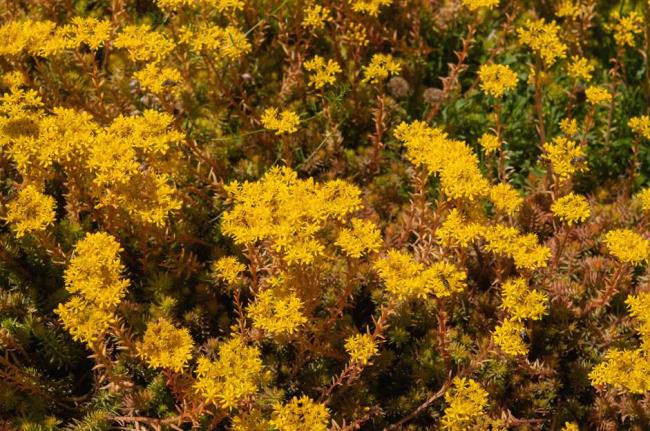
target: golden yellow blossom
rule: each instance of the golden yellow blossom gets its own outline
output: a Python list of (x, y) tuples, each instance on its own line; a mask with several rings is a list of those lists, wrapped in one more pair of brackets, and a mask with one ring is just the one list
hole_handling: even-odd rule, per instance
[(499, 0), (462, 0), (463, 4), (471, 11), (475, 11), (482, 8), (491, 9), (499, 5)]
[(538, 320), (545, 314), (549, 299), (547, 295), (539, 291), (530, 289), (526, 280), (522, 278), (510, 279), (503, 283), (502, 290), (502, 301), (501, 308), (505, 310), (509, 313), (511, 319), (515, 321), (520, 321), (525, 319)]
[(176, 69), (168, 67), (160, 67), (155, 63), (149, 63), (145, 68), (135, 73), (134, 78), (138, 80), (142, 88), (154, 94), (177, 93), (180, 89), (180, 82), (182, 78), (180, 72)]
[(646, 239), (632, 230), (626, 229), (615, 229), (606, 233), (604, 240), (609, 252), (623, 262), (637, 265), (647, 260), (650, 253), (650, 242)]
[(480, 238), (483, 232), (483, 226), (477, 223), (473, 223), (466, 221), (457, 209), (452, 209), (436, 232), (437, 237), (444, 245), (454, 245), (462, 247), (466, 247), (471, 243)]
[(610, 385), (618, 389), (622, 389), (633, 394), (644, 394), (650, 391), (650, 361), (646, 353), (641, 350), (629, 350), (609, 349), (605, 355), (604, 361), (593, 368), (589, 374), (589, 377), (593, 385)]
[(594, 67), (588, 59), (584, 57), (578, 56), (572, 56), (570, 62), (567, 67), (568, 75), (573, 78), (577, 80), (581, 79), (586, 82), (591, 80)]
[(374, 54), (369, 65), (362, 68), (364, 77), (362, 81), (374, 84), (378, 84), (386, 80), (391, 75), (395, 75), (399, 73), (401, 69), (401, 64), (390, 55), (388, 54)]
[(317, 4), (309, 6), (305, 9), (302, 24), (303, 27), (309, 28), (315, 31), (324, 29), (326, 23), (332, 21), (331, 13), (329, 9)]
[(586, 97), (588, 102), (592, 105), (596, 105), (611, 102), (612, 98), (612, 94), (605, 88), (601, 87), (591, 86), (585, 90)]
[(565, 118), (560, 121), (560, 129), (568, 139), (574, 136), (578, 133), (578, 125), (576, 120), (572, 118)]
[(269, 288), (258, 293), (254, 301), (247, 309), (249, 317), (252, 319), (254, 327), (262, 329), (271, 335), (276, 336), (284, 334), (292, 334), (308, 321), (302, 311), (304, 307), (301, 299), (291, 292), (281, 293), (276, 291), (277, 289)]
[(589, 218), (591, 213), (589, 203), (583, 196), (571, 193), (558, 199), (552, 204), (551, 209), (553, 214), (569, 225), (583, 222)]
[(80, 341), (89, 344), (97, 340), (100, 335), (108, 331), (111, 325), (116, 322), (115, 315), (110, 311), (100, 308), (78, 296), (74, 296), (66, 302), (58, 305), (55, 311), (59, 317), (64, 327), (70, 334), (75, 341)]
[(493, 203), (496, 209), (508, 215), (513, 215), (516, 213), (523, 203), (523, 199), (515, 188), (508, 183), (500, 183), (490, 188), (490, 199)]
[(378, 251), (382, 243), (381, 234), (373, 222), (356, 218), (351, 219), (352, 229), (342, 229), (339, 233), (336, 244), (342, 248), (348, 256), (358, 258), (366, 253)]
[(363, 365), (368, 364), (369, 360), (378, 353), (377, 345), (373, 337), (369, 334), (357, 334), (347, 338), (345, 342), (345, 350), (350, 356), (351, 361)]
[(236, 284), (240, 278), (240, 274), (246, 270), (246, 266), (240, 262), (234, 256), (224, 256), (215, 261), (212, 266), (212, 269), (217, 278), (226, 282), (232, 285)]
[(313, 86), (317, 89), (321, 89), (327, 85), (333, 85), (336, 81), (335, 74), (343, 72), (337, 62), (331, 59), (326, 61), (323, 57), (317, 55), (304, 63), (305, 69), (310, 72), (314, 72), (309, 77), (309, 84)]
[(271, 425), (279, 431), (301, 431), (305, 430), (316, 431), (326, 431), (329, 420), (329, 412), (325, 405), (315, 402), (307, 396), (303, 396), (299, 398), (295, 397), (289, 402), (283, 405), (278, 404), (274, 406), (274, 410), (272, 416)]
[(347, 43), (353, 46), (363, 47), (368, 45), (369, 41), (367, 36), (367, 32), (365, 27), (362, 23), (352, 22), (346, 26), (343, 36), (343, 40)]
[(150, 367), (155, 368), (165, 368), (180, 372), (186, 367), (187, 363), (192, 357), (193, 341), (187, 328), (178, 328), (171, 322), (163, 318), (154, 322), (149, 322), (143, 338), (138, 344), (138, 352), (145, 360)]
[(265, 110), (261, 118), (261, 122), (264, 127), (268, 129), (275, 130), (277, 135), (294, 133), (298, 130), (298, 126), (300, 122), (299, 116), (294, 111), (284, 110), (280, 113), (277, 108), (270, 107)]
[(574, 141), (561, 137), (556, 137), (550, 142), (546, 142), (543, 147), (545, 153), (543, 157), (550, 162), (554, 174), (558, 176), (561, 181), (571, 178), (577, 172), (585, 171), (584, 161), (586, 154), (583, 147)]
[(605, 29), (614, 33), (614, 38), (617, 45), (623, 46), (634, 47), (636, 44), (636, 35), (643, 33), (643, 18), (635, 12), (633, 11), (628, 15), (622, 18), (619, 13), (616, 11), (611, 14), (611, 18), (614, 23), (608, 23), (605, 25)]
[(522, 333), (526, 332), (523, 322), (512, 319), (505, 319), (503, 323), (496, 327), (494, 333), (494, 341), (501, 349), (505, 353), (510, 356), (518, 356), (528, 354), (528, 349), (522, 339)]
[(363, 13), (375, 17), (378, 15), (381, 8), (392, 4), (392, 0), (350, 0), (351, 2), (353, 11)]
[(561, 0), (557, 7), (556, 14), (558, 17), (569, 18), (575, 18), (579, 17), (580, 11), (579, 4), (575, 4), (572, 0)]
[(217, 361), (212, 361), (204, 356), (199, 357), (196, 370), (197, 378), (193, 388), (199, 396), (207, 402), (216, 404), (225, 409), (233, 409), (243, 400), (257, 392), (263, 371), (263, 364), (261, 358), (261, 353), (257, 347), (249, 346), (239, 337), (234, 337), (224, 342), (220, 345)]
[(147, 25), (128, 25), (116, 37), (113, 43), (116, 48), (126, 49), (132, 61), (159, 61), (166, 57), (175, 47), (174, 43), (161, 33), (153, 30)]
[(570, 422), (565, 422), (565, 423), (561, 431), (579, 431), (578, 425), (576, 423)]
[(650, 117), (646, 115), (642, 115), (640, 116), (636, 116), (629, 119), (628, 123), (628, 127), (636, 134), (646, 139), (650, 140)]
[(643, 210), (646, 211), (650, 211), (650, 187), (649, 187), (642, 190), (635, 195), (640, 202)]
[(546, 23), (543, 18), (538, 20), (527, 20), (523, 28), (517, 29), (520, 42), (530, 47), (536, 55), (540, 57), (546, 67), (551, 67), (557, 60), (565, 57), (568, 48), (561, 40), (559, 35), (560, 29), (557, 23), (553, 22)]
[[(0, 56), (15, 56), (20, 54), (24, 51), (28, 51), (32, 54), (42, 55), (43, 47), (47, 46), (51, 38), (56, 26), (54, 22), (48, 21), (20, 20), (11, 20), (0, 25)], [(61, 51), (64, 47), (56, 50)]]
[(15, 232), (17, 238), (21, 238), (27, 233), (43, 231), (54, 222), (56, 202), (52, 197), (41, 193), (34, 185), (27, 185), (20, 188), (15, 199), (11, 200), (7, 205), (7, 212), (6, 221), (11, 224)]
[(449, 431), (460, 431), (472, 429), (477, 429), (485, 414), (484, 410), (488, 403), (488, 394), (474, 379), (455, 377), (452, 383), (452, 386), (445, 394), (446, 407), (441, 421), (442, 429)]
[(479, 139), (479, 145), (483, 148), (485, 155), (489, 156), (495, 153), (499, 150), (501, 146), (501, 142), (497, 135), (488, 132), (483, 134)]
[(500, 64), (485, 64), (480, 67), (478, 72), (481, 83), (480, 84), (481, 88), (485, 93), (497, 98), (500, 98), (506, 92), (516, 88), (518, 79), (516, 74), (509, 66)]
[(518, 268), (533, 270), (540, 268), (546, 267), (551, 253), (549, 248), (538, 244), (538, 239), (536, 235), (532, 233), (526, 234), (520, 234), (515, 227), (500, 225), (496, 225), (486, 228), (483, 232), (483, 236), (486, 241), (485, 249), (491, 252), (508, 256), (512, 258)]

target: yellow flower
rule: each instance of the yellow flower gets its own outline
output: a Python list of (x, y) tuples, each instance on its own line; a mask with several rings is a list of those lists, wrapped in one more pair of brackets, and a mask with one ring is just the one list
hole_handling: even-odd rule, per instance
[(388, 54), (374, 54), (369, 65), (362, 68), (364, 76), (363, 82), (374, 84), (378, 84), (387, 79), (390, 75), (394, 75), (399, 73), (401, 69), (401, 64), (390, 55)]
[(609, 23), (605, 25), (605, 29), (614, 33), (614, 38), (617, 45), (624, 46), (634, 47), (636, 43), (635, 36), (643, 32), (643, 18), (634, 11), (622, 18), (618, 12), (612, 13), (611, 17), (614, 22), (613, 24)]
[(495, 328), (494, 335), (494, 341), (501, 349), (505, 353), (510, 356), (518, 356), (527, 354), (528, 350), (522, 339), (522, 335), (525, 331), (524, 324), (520, 321), (509, 319), (505, 319), (503, 323)]
[(475, 11), (481, 8), (491, 9), (499, 5), (499, 0), (462, 0), (463, 4), (471, 11)]
[(589, 203), (585, 197), (571, 193), (558, 199), (552, 204), (551, 209), (553, 214), (569, 225), (583, 222), (589, 218), (591, 213)]
[(233, 26), (222, 27), (214, 25), (207, 25), (203, 24), (196, 28), (182, 27), (180, 33), (180, 42), (188, 44), (193, 51), (204, 54), (213, 55), (219, 58), (234, 60), (250, 52), (252, 47), (245, 34), (239, 29)]
[(535, 270), (546, 266), (550, 257), (551, 252), (549, 248), (538, 244), (538, 239), (536, 235), (532, 233), (522, 235), (513, 227), (501, 225), (495, 225), (484, 229), (483, 236), (486, 242), (485, 249), (491, 252), (508, 256), (513, 258), (516, 266), (521, 269)]
[(26, 185), (19, 190), (16, 198), (10, 201), (7, 205), (7, 212), (6, 221), (11, 224), (16, 233), (16, 238), (21, 238), (27, 233), (43, 231), (54, 222), (56, 203), (53, 197), (41, 193), (34, 185)]
[(565, 423), (561, 431), (579, 431), (578, 425), (576, 423), (570, 422), (565, 422)]
[(111, 235), (101, 232), (88, 234), (76, 243), (74, 255), (65, 271), (64, 276), (66, 288), (69, 292), (80, 294), (84, 299), (100, 308), (111, 308), (119, 304), (130, 284), (128, 280), (121, 278), (124, 267), (120, 260), (119, 253), (122, 249), (119, 243)]
[(204, 356), (199, 357), (196, 370), (197, 378), (194, 384), (194, 390), (206, 402), (216, 404), (225, 409), (234, 409), (241, 401), (257, 392), (263, 371), (263, 365), (259, 349), (253, 346), (247, 346), (241, 338), (235, 337), (226, 341), (220, 346), (217, 361), (212, 361)]
[(138, 352), (140, 356), (144, 358), (148, 365), (153, 368), (164, 368), (173, 370), (181, 373), (192, 356), (193, 344), (192, 338), (187, 328), (177, 328), (168, 320), (162, 318), (155, 322), (149, 322), (143, 338), (138, 344)]
[(306, 430), (313, 431), (326, 431), (329, 420), (329, 411), (323, 404), (315, 402), (307, 396), (303, 396), (299, 398), (295, 397), (288, 403), (283, 405), (275, 404), (272, 416), (271, 425), (279, 431), (302, 431)]
[(508, 215), (514, 215), (522, 205), (523, 199), (515, 188), (508, 183), (500, 183), (490, 188), (490, 199), (493, 203), (496, 209), (499, 210)]
[[(0, 56), (17, 56), (27, 49), (32, 54), (42, 54), (43, 47), (47, 46), (52, 40), (52, 34), (55, 30), (56, 24), (50, 21), (16, 20), (10, 20), (0, 26)], [(66, 47), (62, 46), (55, 50), (59, 51)], [(57, 44), (60, 44), (58, 37)]]
[(317, 89), (321, 89), (327, 85), (333, 85), (336, 81), (335, 74), (343, 72), (337, 62), (331, 59), (326, 61), (323, 57), (317, 55), (313, 58), (305, 62), (304, 66), (307, 71), (313, 72), (309, 77), (309, 83)]
[(516, 29), (521, 43), (530, 47), (536, 55), (540, 57), (547, 68), (552, 66), (557, 60), (566, 57), (567, 46), (561, 40), (559, 35), (560, 27), (554, 22), (546, 23), (543, 18), (538, 20), (527, 20), (523, 28)]
[(507, 311), (513, 321), (521, 321), (525, 319), (538, 320), (545, 314), (548, 301), (548, 296), (541, 292), (529, 288), (527, 281), (523, 278), (510, 279), (503, 283), (502, 290), (502, 301), (501, 308)]
[(269, 288), (258, 293), (254, 301), (247, 309), (249, 316), (253, 321), (253, 326), (257, 328), (262, 329), (271, 335), (276, 336), (284, 334), (292, 334), (308, 321), (302, 312), (303, 308), (303, 301), (292, 292), (283, 293), (275, 292), (275, 289)]
[(59, 317), (64, 327), (70, 334), (75, 341), (80, 341), (89, 344), (94, 342), (100, 335), (105, 333), (116, 320), (113, 312), (100, 308), (78, 296), (74, 296), (66, 302), (58, 305), (55, 312)]
[(587, 58), (582, 57), (578, 56), (572, 56), (570, 62), (567, 67), (569, 76), (577, 80), (581, 79), (587, 82), (591, 80), (594, 67)]
[(353, 218), (351, 222), (352, 224), (352, 229), (342, 229), (339, 233), (336, 244), (344, 250), (349, 257), (358, 258), (364, 254), (370, 252), (377, 252), (380, 248), (382, 241), (380, 232), (373, 222), (357, 218)]
[(616, 229), (606, 233), (604, 240), (609, 252), (623, 262), (630, 263), (634, 265), (638, 265), (646, 260), (650, 254), (650, 242), (640, 235), (628, 229)]
[(168, 93), (178, 93), (180, 89), (179, 85), (182, 78), (180, 72), (176, 69), (168, 67), (160, 67), (155, 63), (149, 63), (145, 68), (135, 73), (134, 78), (138, 80), (142, 88), (152, 93), (159, 94)]
[(175, 47), (174, 43), (165, 37), (162, 33), (152, 30), (150, 26), (146, 25), (137, 26), (135, 25), (128, 25), (116, 37), (113, 44), (117, 49), (126, 49), (132, 61), (153, 61), (158, 62), (167, 56)]
[(628, 350), (610, 349), (605, 355), (604, 361), (593, 368), (589, 375), (589, 377), (593, 385), (610, 385), (617, 389), (622, 389), (633, 394), (645, 394), (650, 391), (650, 362), (646, 353), (641, 350)]
[(612, 101), (612, 96), (607, 89), (602, 87), (590, 86), (585, 91), (586, 97), (588, 102), (592, 105), (596, 105), (604, 103), (608, 103)]
[(446, 245), (453, 245), (462, 247), (466, 247), (471, 243), (480, 238), (483, 232), (483, 228), (480, 224), (467, 222), (456, 208), (452, 209), (436, 232), (437, 237), (439, 241)]
[(631, 295), (627, 298), (626, 303), (630, 309), (630, 315), (637, 320), (636, 328), (641, 338), (642, 343), (642, 347), (645, 352), (650, 352), (650, 292), (642, 292), (637, 295)]
[(496, 134), (490, 133), (484, 133), (479, 139), (479, 145), (483, 148), (485, 155), (489, 156), (495, 153), (499, 150), (501, 146), (501, 142)]
[(240, 262), (233, 256), (224, 256), (213, 263), (212, 269), (217, 278), (222, 280), (231, 285), (236, 284), (239, 280), (240, 274), (246, 270), (246, 266)]
[(650, 211), (650, 187), (649, 187), (642, 190), (636, 195), (637, 199), (641, 202), (642, 209), (645, 211)]
[(294, 133), (298, 130), (298, 126), (300, 122), (299, 116), (294, 111), (285, 110), (280, 113), (277, 108), (270, 107), (265, 110), (261, 118), (262, 125), (268, 129), (275, 130), (277, 135)]
[(369, 41), (367, 37), (367, 33), (366, 29), (362, 23), (350, 22), (346, 27), (343, 36), (343, 41), (344, 41), (351, 46), (363, 47), (368, 45)]
[(380, 8), (391, 5), (393, 0), (350, 0), (352, 4), (353, 11), (362, 13), (367, 14), (370, 16), (376, 17), (379, 13)]
[(446, 407), (441, 421), (442, 429), (450, 431), (460, 431), (474, 429), (480, 429), (480, 422), (485, 415), (484, 411), (488, 401), (488, 394), (474, 379), (455, 377), (452, 383), (452, 386), (445, 394)]
[(331, 13), (329, 9), (324, 7), (320, 5), (311, 5), (306, 8), (304, 12), (304, 17), (302, 22), (302, 26), (314, 30), (314, 31), (321, 30), (325, 27), (325, 23), (332, 21)]
[(422, 277), (426, 283), (426, 288), (438, 298), (447, 297), (464, 290), (466, 286), (466, 273), (458, 268), (452, 263), (444, 261), (438, 261), (431, 264), (431, 266), (422, 272)]
[(574, 4), (572, 0), (562, 0), (559, 4), (557, 8), (556, 14), (558, 17), (571, 18), (576, 18), (580, 15), (580, 10), (579, 5)]
[(543, 147), (545, 153), (542, 157), (550, 162), (552, 170), (559, 178), (562, 182), (572, 177), (574, 173), (583, 171), (586, 169), (583, 163), (586, 155), (583, 147), (574, 142), (563, 137), (556, 137), (550, 142), (546, 142)]
[(566, 137), (571, 137), (575, 136), (578, 132), (578, 125), (576, 119), (565, 118), (560, 121), (560, 128)]
[(347, 338), (345, 342), (345, 350), (350, 355), (351, 361), (363, 365), (368, 364), (369, 360), (378, 353), (378, 349), (374, 339), (370, 334), (357, 334)]
[(638, 135), (646, 139), (650, 140), (650, 117), (646, 115), (639, 116), (633, 117), (628, 121), (628, 125), (633, 132)]
[(491, 95), (496, 98), (500, 98), (506, 92), (516, 88), (518, 79), (516, 74), (508, 65), (494, 64), (485, 64), (480, 67), (478, 72), (481, 83), (480, 85), (482, 90), (487, 94)]

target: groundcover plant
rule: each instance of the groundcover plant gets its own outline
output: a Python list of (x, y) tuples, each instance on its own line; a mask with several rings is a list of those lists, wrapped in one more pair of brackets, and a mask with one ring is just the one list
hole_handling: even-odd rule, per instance
[(369, 430), (650, 430), (650, 186), (650, 6), (647, 1), (547, 0), (0, 0), (0, 430), (189, 430), (282, 431)]

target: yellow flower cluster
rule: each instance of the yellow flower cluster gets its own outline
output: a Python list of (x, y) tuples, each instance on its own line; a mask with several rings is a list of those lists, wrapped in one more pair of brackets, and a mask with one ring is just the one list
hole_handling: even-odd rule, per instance
[(16, 198), (10, 201), (7, 205), (7, 212), (6, 221), (10, 223), (15, 231), (17, 238), (21, 238), (27, 233), (43, 231), (46, 227), (54, 222), (56, 202), (52, 197), (41, 193), (34, 185), (26, 185), (19, 190)]
[(363, 365), (368, 364), (369, 360), (378, 353), (377, 345), (373, 337), (369, 334), (357, 334), (347, 338), (345, 342), (345, 349), (350, 356), (351, 361)]
[(589, 203), (585, 197), (571, 193), (558, 199), (552, 204), (551, 209), (553, 214), (569, 225), (583, 222), (589, 218), (591, 213)]
[(606, 233), (604, 240), (609, 252), (623, 262), (637, 265), (642, 263), (647, 260), (650, 254), (650, 241), (633, 231), (628, 229), (616, 229)]
[(222, 27), (214, 25), (203, 24), (196, 27), (182, 27), (179, 36), (180, 42), (189, 46), (192, 51), (216, 57), (217, 59), (236, 60), (251, 51), (252, 47), (245, 34), (239, 29), (233, 26)]
[(257, 392), (263, 369), (260, 350), (253, 346), (247, 346), (241, 338), (235, 337), (225, 342), (220, 346), (217, 361), (212, 361), (204, 356), (198, 357), (196, 373), (197, 378), (194, 384), (194, 389), (199, 396), (208, 403), (214, 403), (225, 409), (233, 409), (243, 400)]
[(431, 295), (438, 297), (446, 297), (465, 289), (466, 274), (452, 263), (442, 261), (436, 262), (427, 268), (415, 260), (406, 252), (393, 249), (389, 251), (385, 257), (375, 262), (374, 266), (385, 284), (387, 292), (401, 300), (407, 300), (417, 298), (425, 298)]
[(309, 83), (317, 89), (323, 88), (327, 85), (333, 85), (336, 81), (335, 74), (343, 72), (337, 62), (331, 59), (326, 61), (323, 57), (317, 55), (304, 63), (305, 69), (310, 72), (314, 72), (309, 77)]
[(294, 133), (298, 130), (298, 126), (300, 122), (300, 118), (295, 112), (287, 110), (280, 112), (277, 108), (271, 107), (265, 110), (261, 118), (261, 122), (264, 127), (268, 129), (275, 130), (277, 135)]
[(508, 215), (513, 215), (516, 213), (523, 203), (523, 199), (515, 188), (508, 183), (500, 183), (490, 187), (489, 194), (490, 199), (493, 203), (496, 209)]
[(650, 292), (643, 292), (636, 296), (632, 295), (627, 298), (626, 302), (630, 309), (630, 315), (637, 320), (636, 328), (641, 338), (642, 344), (639, 349), (629, 350), (610, 349), (605, 355), (604, 361), (593, 368), (589, 375), (593, 385), (610, 385), (618, 389), (624, 390), (633, 394), (647, 394), (650, 390)]
[(452, 246), (466, 247), (474, 241), (482, 236), (485, 228), (480, 224), (466, 221), (461, 214), (458, 209), (454, 208), (449, 213), (446, 218), (436, 232), (437, 239), (445, 245)]
[(242, 0), (156, 0), (156, 4), (162, 9), (166, 11), (175, 11), (181, 7), (190, 6), (201, 6), (208, 9), (208, 10), (214, 8), (219, 12), (230, 11), (238, 11), (243, 9), (244, 3)]
[(562, 0), (559, 4), (556, 11), (556, 15), (559, 17), (568, 18), (576, 18), (580, 15), (580, 10), (579, 5), (577, 5), (571, 0)]
[(143, 338), (138, 344), (138, 353), (147, 363), (151, 368), (163, 368), (170, 369), (176, 372), (182, 372), (185, 367), (192, 356), (193, 340), (187, 328), (176, 328), (173, 323), (163, 318), (161, 318), (155, 322), (148, 324)]
[(350, 0), (351, 2), (353, 11), (366, 14), (370, 16), (375, 17), (378, 15), (381, 8), (392, 4), (392, 0)]
[(565, 422), (565, 423), (561, 431), (579, 431), (578, 425), (576, 423), (572, 422)]
[(75, 245), (75, 254), (64, 274), (66, 289), (76, 295), (64, 304), (60, 304), (56, 310), (64, 326), (70, 333), (75, 340), (91, 343), (104, 333), (115, 320), (114, 311), (126, 293), (129, 285), (129, 281), (121, 277), (124, 267), (119, 258), (120, 245), (113, 237), (105, 233), (100, 232), (87, 235)]
[(612, 98), (612, 94), (605, 88), (596, 86), (590, 86), (585, 90), (585, 94), (588, 102), (592, 105), (597, 105), (611, 102)]
[(492, 133), (484, 133), (479, 139), (478, 143), (482, 147), (484, 152), (487, 157), (495, 153), (499, 150), (501, 146), (501, 142), (498, 136)]
[(335, 244), (343, 249), (348, 256), (355, 258), (359, 258), (366, 253), (379, 251), (382, 242), (381, 233), (373, 222), (363, 219), (353, 218), (351, 221), (352, 229), (345, 228), (340, 231)]
[(374, 84), (379, 84), (385, 80), (391, 75), (397, 75), (401, 70), (402, 65), (389, 54), (374, 54), (369, 65), (362, 68), (364, 77), (363, 82)]
[(560, 128), (566, 137), (570, 137), (575, 136), (578, 132), (578, 125), (576, 120), (571, 118), (565, 118), (560, 121)]
[(557, 23), (553, 22), (546, 23), (543, 18), (538, 20), (527, 20), (523, 28), (517, 29), (521, 43), (530, 47), (536, 55), (540, 57), (546, 67), (551, 67), (557, 60), (565, 57), (568, 48), (561, 40), (559, 35), (560, 29)]
[(149, 63), (147, 66), (133, 75), (135, 79), (139, 81), (141, 87), (150, 92), (156, 94), (161, 94), (169, 92), (175, 93), (179, 91), (180, 87), (178, 85), (182, 78), (180, 73), (177, 69), (169, 67), (161, 67), (154, 63)]
[(514, 260), (516, 266), (521, 269), (533, 270), (546, 267), (551, 253), (549, 248), (538, 244), (538, 239), (536, 235), (531, 233), (521, 235), (515, 227), (500, 225), (495, 225), (486, 228), (483, 233), (484, 238), (486, 241), (485, 249), (491, 252), (508, 256)]
[(567, 71), (569, 76), (577, 80), (581, 79), (586, 82), (591, 80), (594, 67), (587, 58), (579, 56), (572, 56), (570, 62), (567, 67)]
[(315, 31), (324, 29), (326, 22), (332, 22), (331, 11), (321, 5), (316, 4), (307, 7), (304, 12), (304, 17), (302, 22), (302, 26), (313, 30)]
[(637, 116), (633, 117), (628, 121), (628, 125), (633, 132), (638, 135), (646, 139), (650, 140), (650, 117), (646, 115)]
[(462, 0), (463, 4), (471, 11), (476, 11), (482, 8), (492, 9), (499, 4), (499, 0)]
[(224, 256), (213, 263), (212, 268), (213, 272), (217, 278), (226, 282), (231, 285), (235, 285), (239, 281), (241, 272), (245, 272), (246, 266), (240, 262), (234, 256)]
[(152, 30), (150, 26), (146, 25), (130, 25), (125, 27), (116, 37), (113, 43), (116, 48), (125, 49), (132, 61), (157, 62), (165, 58), (175, 47), (174, 42), (170, 40), (162, 33)]
[(479, 166), (479, 161), (476, 155), (464, 142), (450, 139), (445, 132), (438, 128), (430, 128), (422, 121), (416, 121), (410, 124), (401, 123), (394, 132), (396, 138), (403, 142), (407, 149), (406, 157), (416, 166), (424, 165), (430, 174), (439, 174), (441, 187), (447, 198), (456, 199), (465, 198), (471, 201), (487, 194), (489, 190), (489, 182), (484, 178)]
[(455, 377), (453, 381), (452, 386), (445, 394), (446, 407), (441, 421), (442, 429), (450, 431), (461, 431), (473, 429), (479, 429), (485, 414), (484, 410), (488, 403), (488, 394), (474, 379)]
[(482, 90), (487, 94), (499, 99), (506, 92), (516, 88), (518, 79), (516, 74), (509, 66), (500, 64), (483, 64), (479, 69), (478, 74), (481, 82), (480, 85)]
[(531, 290), (526, 280), (522, 278), (515, 278), (507, 281), (503, 284), (502, 291), (502, 301), (501, 308), (508, 313), (508, 317), (495, 329), (494, 336), (495, 343), (508, 355), (515, 356), (526, 354), (528, 350), (520, 335), (525, 332), (525, 327), (523, 321), (527, 319), (534, 320), (539, 320), (545, 314), (548, 303), (548, 296), (536, 290)]
[(608, 23), (605, 25), (605, 29), (614, 33), (614, 38), (617, 45), (624, 46), (634, 47), (636, 43), (635, 36), (642, 33), (644, 23), (643, 18), (634, 11), (622, 18), (617, 11), (612, 13), (611, 17), (615, 23)]
[(294, 292), (282, 292), (278, 289), (269, 288), (262, 291), (257, 294), (255, 300), (247, 309), (249, 317), (252, 319), (254, 327), (261, 329), (265, 331), (272, 336), (277, 336), (285, 334), (292, 334), (308, 321), (302, 312), (303, 308), (303, 302)]
[(543, 157), (550, 162), (554, 174), (562, 181), (566, 180), (572, 177), (576, 172), (580, 172), (586, 169), (582, 162), (586, 156), (584, 148), (577, 143), (559, 135), (550, 142), (545, 143), (543, 147), (544, 151)]
[(646, 211), (650, 211), (650, 187), (649, 187), (642, 190), (638, 193), (637, 193), (636, 197), (640, 202), (643, 210)]
[(282, 168), (274, 167), (265, 174), (259, 181), (252, 183), (232, 183), (226, 187), (234, 203), (233, 208), (223, 214), (222, 229), (225, 234), (234, 238), (236, 243), (244, 245), (263, 239), (271, 240), (273, 250), (281, 253), (288, 264), (309, 264), (324, 251), (325, 246), (316, 236), (329, 220), (341, 220), (347, 215), (361, 208), (360, 191), (356, 186), (341, 180), (334, 180), (319, 184), (310, 179), (304, 180), (298, 179), (297, 173), (286, 167)]
[(274, 406), (274, 410), (270, 424), (279, 431), (301, 431), (305, 430), (316, 431), (326, 431), (329, 420), (329, 411), (323, 404), (315, 402), (307, 396), (303, 396), (299, 398), (295, 397), (288, 403), (282, 405), (278, 404)]

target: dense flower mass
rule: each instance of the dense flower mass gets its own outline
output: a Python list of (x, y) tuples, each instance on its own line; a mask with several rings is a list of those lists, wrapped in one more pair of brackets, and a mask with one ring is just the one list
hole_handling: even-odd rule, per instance
[(0, 430), (204, 429), (243, 431), (444, 430), (650, 430), (650, 294), (647, 262), (650, 256), (650, 54), (650, 6), (646, 1), (346, 0), (336, 2), (269, 0), (0, 0)]

